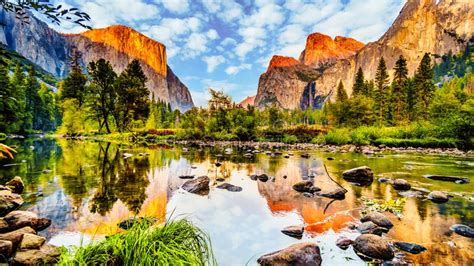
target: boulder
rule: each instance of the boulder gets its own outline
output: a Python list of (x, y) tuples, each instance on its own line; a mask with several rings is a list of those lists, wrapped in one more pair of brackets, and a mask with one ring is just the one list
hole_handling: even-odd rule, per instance
[(127, 230), (131, 228), (135, 225), (138, 224), (142, 224), (145, 226), (150, 226), (154, 224), (158, 221), (156, 218), (148, 217), (131, 217), (133, 218), (126, 219), (122, 221), (118, 224), (118, 227), (122, 229)]
[(424, 177), (429, 179), (441, 181), (454, 182), (459, 184), (463, 184), (471, 182), (470, 181), (470, 179), (465, 177), (450, 176), (438, 175), (424, 175)]
[(474, 238), (474, 229), (466, 225), (459, 224), (455, 224), (450, 227), (450, 230), (462, 236), (470, 238)]
[(325, 197), (333, 199), (338, 199), (340, 200), (345, 199), (345, 195), (348, 191), (346, 189), (339, 187), (331, 191), (326, 191), (317, 193), (318, 197), (319, 196)]
[(9, 191), (3, 190), (4, 193), (0, 193), (0, 216), (3, 216), (16, 209), (23, 204), (23, 199), (20, 195), (16, 194), (13, 194)]
[(449, 197), (446, 193), (439, 191), (434, 191), (428, 194), (428, 199), (435, 203), (444, 203), (448, 201), (449, 201)]
[(349, 247), (349, 246), (353, 244), (353, 240), (350, 239), (345, 237), (343, 237), (339, 238), (336, 242), (336, 245), (340, 248), (344, 250), (348, 249)]
[(405, 179), (395, 179), (393, 183), (393, 185), (394, 189), (403, 191), (408, 190), (412, 187), (411, 186)]
[(353, 247), (356, 252), (361, 254), (366, 257), (383, 260), (391, 260), (394, 256), (394, 252), (392, 249), (388, 240), (379, 236), (372, 234), (363, 234), (356, 238), (353, 244)]
[(231, 192), (238, 192), (242, 191), (242, 187), (233, 185), (228, 183), (224, 183), (222, 184), (217, 186), (218, 189), (224, 189)]
[(0, 234), (0, 240), (2, 240), (11, 241), (15, 250), (18, 245), (19, 245), (23, 237), (23, 235), (28, 233), (31, 234), (36, 234), (36, 232), (33, 228), (29, 227), (24, 227), (22, 228), (11, 232)]
[(361, 224), (357, 227), (357, 231), (362, 234), (372, 234), (381, 236), (383, 232), (384, 233), (386, 233), (390, 230), (384, 227), (381, 227), (370, 221), (368, 221)]
[(196, 176), (192, 175), (183, 175), (178, 177), (181, 179), (192, 179)]
[(59, 248), (48, 244), (45, 244), (39, 249), (21, 250), (16, 252), (15, 256), (13, 260), (14, 264), (25, 265), (35, 265), (54, 264), (58, 259), (61, 254)]
[(266, 182), (270, 179), (269, 178), (266, 174), (260, 174), (262, 175), (258, 175), (257, 178), (257, 179), (262, 182)]
[(46, 239), (45, 237), (39, 236), (35, 234), (25, 233), (27, 234), (24, 234), (20, 245), (20, 249), (38, 249), (45, 243)]
[(186, 181), (182, 186), (183, 189), (191, 193), (202, 195), (207, 195), (209, 192), (209, 187), (210, 179), (206, 176), (202, 176), (195, 179)]
[(312, 181), (302, 181), (293, 185), (293, 189), (298, 192), (311, 192), (311, 191), (314, 186)]
[(316, 243), (306, 242), (304, 243), (300, 243), (294, 244), (284, 249), (261, 256), (257, 261), (261, 265), (298, 265), (317, 266), (321, 265), (322, 260), (319, 247)]
[(9, 188), (10, 188), (13, 193), (20, 194), (23, 192), (24, 188), (24, 184), (21, 178), (22, 177), (16, 176), (11, 180), (9, 181), (4, 185)]
[(5, 240), (0, 240), (0, 262), (6, 262), (5, 258), (9, 258), (12, 254), (13, 249), (13, 245), (11, 241)]
[(394, 245), (401, 250), (404, 251), (408, 252), (412, 254), (418, 254), (427, 250), (426, 248), (420, 245), (411, 243), (403, 242), (395, 242)]
[(36, 213), (31, 212), (27, 211), (12, 211), (3, 218), (5, 222), (9, 225), (9, 229), (12, 230), (18, 229), (23, 227), (28, 226), (32, 228), (37, 231), (40, 231), (45, 229), (51, 225), (51, 220), (46, 218), (39, 218)]
[(288, 226), (281, 230), (282, 233), (291, 237), (298, 238), (296, 239), (301, 239), (303, 235), (304, 231), (304, 226), (302, 225), (299, 225), (295, 226)]
[(367, 185), (372, 183), (374, 174), (370, 168), (366, 166), (362, 166), (360, 167), (351, 169), (343, 172), (343, 178), (347, 181), (363, 185)]
[(392, 222), (385, 216), (379, 212), (372, 212), (368, 214), (361, 218), (361, 222), (365, 222), (369, 221), (381, 227), (388, 228), (386, 229), (391, 229), (393, 226)]

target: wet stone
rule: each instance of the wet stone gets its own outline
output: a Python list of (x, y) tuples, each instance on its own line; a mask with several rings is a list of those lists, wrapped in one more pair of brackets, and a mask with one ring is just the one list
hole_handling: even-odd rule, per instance
[(469, 178), (453, 176), (435, 175), (424, 175), (424, 177), (430, 179), (440, 181), (454, 182), (460, 184), (465, 184), (470, 182), (470, 180)]
[(242, 187), (234, 185), (228, 183), (224, 183), (216, 187), (219, 189), (224, 189), (231, 192), (238, 192), (242, 191)]
[(394, 245), (401, 250), (404, 251), (408, 252), (412, 254), (418, 254), (423, 252), (427, 250), (426, 248), (420, 245), (411, 243), (403, 242), (395, 242)]
[(293, 185), (293, 189), (298, 192), (308, 192), (312, 193), (313, 183), (312, 181), (302, 181)]
[(355, 183), (362, 185), (368, 185), (372, 183), (374, 174), (370, 168), (366, 166), (362, 166), (360, 167), (351, 169), (343, 172), (343, 178), (347, 181)]
[(339, 238), (336, 242), (336, 246), (337, 246), (342, 249), (345, 250), (349, 248), (353, 243), (354, 242), (350, 239), (345, 237), (343, 237)]
[(449, 197), (446, 193), (439, 191), (434, 191), (430, 193), (429, 192), (428, 199), (435, 203), (444, 203), (449, 201)]
[(395, 179), (393, 183), (393, 187), (397, 190), (405, 191), (410, 189), (411, 187), (411, 185), (404, 179)]
[(356, 252), (361, 254), (366, 257), (383, 260), (389, 260), (393, 259), (394, 255), (394, 251), (392, 249), (388, 240), (379, 236), (372, 234), (363, 234), (356, 238), (354, 242), (353, 247)]
[(384, 233), (386, 233), (390, 230), (384, 227), (381, 227), (370, 221), (366, 221), (368, 222), (364, 222), (357, 227), (357, 231), (362, 234), (372, 234), (381, 236)]
[(304, 231), (304, 226), (302, 225), (299, 225), (295, 226), (288, 226), (281, 230), (282, 233), (291, 237), (298, 238), (296, 239), (301, 239), (303, 235)]
[(470, 238), (474, 238), (474, 229), (466, 225), (459, 224), (455, 224), (450, 227), (450, 230), (462, 236)]
[(300, 243), (294, 244), (284, 249), (267, 254), (260, 257), (257, 261), (260, 265), (306, 265), (317, 266), (321, 265), (322, 260), (319, 246), (315, 243), (308, 242), (304, 243)]
[(390, 229), (393, 227), (393, 223), (385, 216), (379, 212), (372, 212), (368, 214), (361, 218), (361, 222), (365, 222), (369, 221), (372, 222), (378, 226), (384, 227), (385, 228)]
[(206, 176), (202, 176), (195, 179), (186, 181), (182, 186), (183, 189), (188, 192), (201, 195), (207, 195), (209, 192), (209, 187), (210, 179)]

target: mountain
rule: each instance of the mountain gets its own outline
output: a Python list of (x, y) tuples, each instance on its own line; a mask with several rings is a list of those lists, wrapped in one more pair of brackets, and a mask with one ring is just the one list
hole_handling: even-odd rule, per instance
[[(455, 53), (462, 51), (468, 43), (474, 41), (474, 0), (408, 0), (395, 21), (383, 36), (377, 41), (369, 43), (356, 52), (338, 53), (339, 49), (334, 49), (334, 45), (340, 37), (332, 42), (327, 38), (319, 34), (311, 34), (317, 37), (314, 45), (310, 41), (300, 58), (300, 66), (305, 66), (320, 74), (305, 83), (303, 79), (294, 80), (294, 66), (281, 69), (279, 75), (273, 75), (274, 81), (269, 80), (268, 71), (261, 76), (256, 100), (256, 106), (263, 107), (273, 102), (285, 108), (303, 108), (308, 106), (318, 107), (324, 97), (334, 97), (337, 84), (341, 80), (349, 95), (352, 93), (353, 80), (356, 72), (359, 67), (363, 69), (366, 79), (374, 79), (379, 60), (383, 55), (391, 76), (395, 62), (402, 54), (407, 60), (409, 75), (413, 74), (425, 53), (431, 53), (435, 59), (451, 51)], [(350, 39), (351, 47), (356, 48), (361, 46), (359, 42)], [(310, 91), (309, 100), (310, 105), (302, 104), (302, 102), (308, 102), (306, 92)], [(303, 89), (302, 88), (311, 85), (314, 89)], [(291, 100), (283, 99), (282, 96), (291, 98)], [(278, 87), (270, 87), (269, 83)]]
[(81, 55), (82, 66), (86, 66), (89, 62), (103, 58), (110, 61), (115, 71), (119, 72), (123, 71), (129, 62), (134, 59), (138, 59), (141, 63), (144, 72), (148, 79), (147, 86), (155, 96), (170, 103), (173, 109), (187, 110), (193, 106), (191, 95), (188, 89), (173, 72), (167, 64), (166, 47), (162, 44), (126, 26), (112, 26), (102, 29), (94, 29), (78, 34), (63, 34), (49, 28), (47, 24), (31, 15), (28, 24), (20, 22), (13, 14), (2, 10), (1, 15), (6, 26), (0, 29), (0, 43), (17, 52), (55, 76), (61, 78), (67, 76), (69, 59), (73, 51), (78, 51)]
[(255, 100), (255, 96), (249, 96), (247, 97), (242, 101), (238, 104), (238, 106), (246, 108), (246, 107), (250, 106), (254, 106)]

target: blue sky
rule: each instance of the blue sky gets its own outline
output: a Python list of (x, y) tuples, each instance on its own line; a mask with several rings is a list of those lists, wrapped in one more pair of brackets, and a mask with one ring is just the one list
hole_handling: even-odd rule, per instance
[[(208, 98), (207, 89), (210, 87), (226, 91), (237, 102), (250, 95), (255, 95), (260, 74), (264, 72), (272, 55), (277, 54), (298, 58), (304, 47), (307, 35), (317, 31), (334, 37), (338, 35), (352, 37), (364, 43), (377, 40), (388, 28), (397, 16), (405, 1), (401, 0), (315, 0), (311, 1), (299, 0), (125, 0), (63, 0), (54, 2), (81, 8), (92, 16), (92, 27), (104, 27), (116, 24), (127, 25), (160, 42), (167, 45), (168, 63), (181, 80), (187, 85), (191, 92), (196, 106), (205, 105)], [(78, 32), (84, 30), (73, 25), (65, 23), (56, 29), (65, 32)]]

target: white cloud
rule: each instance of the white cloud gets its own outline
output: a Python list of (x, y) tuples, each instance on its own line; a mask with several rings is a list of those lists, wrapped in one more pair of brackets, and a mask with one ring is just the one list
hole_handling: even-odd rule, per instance
[(206, 62), (207, 66), (207, 71), (208, 73), (212, 73), (216, 68), (219, 65), (225, 62), (225, 58), (223, 56), (219, 55), (217, 56), (207, 56), (203, 57), (203, 61)]
[(251, 65), (249, 64), (242, 64), (238, 66), (230, 66), (224, 71), (229, 75), (234, 75), (241, 71), (242, 70), (247, 69), (251, 69)]
[(219, 38), (219, 36), (216, 30), (214, 29), (210, 29), (207, 33), (207, 37), (212, 40), (215, 40)]
[(187, 0), (161, 0), (158, 2), (161, 2), (165, 8), (175, 13), (179, 14), (183, 14), (189, 11), (189, 1)]

